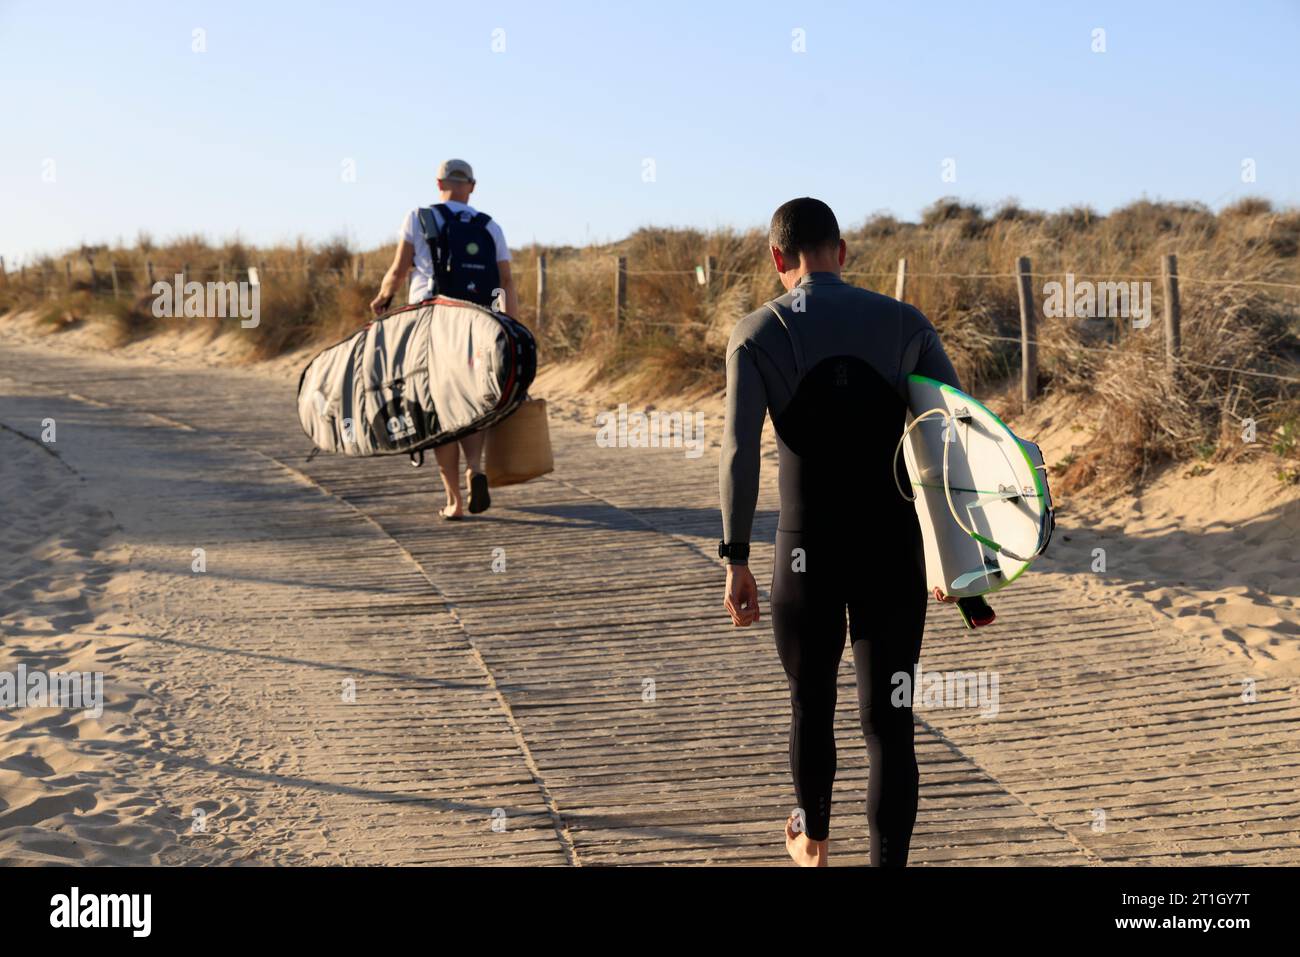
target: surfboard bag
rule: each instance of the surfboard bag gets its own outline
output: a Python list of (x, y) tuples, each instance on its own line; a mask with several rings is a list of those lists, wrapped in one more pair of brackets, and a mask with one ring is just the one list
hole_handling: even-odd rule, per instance
[(301, 426), (319, 451), (365, 456), (410, 453), (415, 464), (423, 460), (423, 449), (448, 443), (490, 426), (511, 414), (525, 398), (536, 372), (536, 350), (534, 336), (516, 320), (473, 303), (447, 297), (436, 298), (393, 310), (347, 339), (324, 350), (312, 359), (299, 377), (298, 408)]

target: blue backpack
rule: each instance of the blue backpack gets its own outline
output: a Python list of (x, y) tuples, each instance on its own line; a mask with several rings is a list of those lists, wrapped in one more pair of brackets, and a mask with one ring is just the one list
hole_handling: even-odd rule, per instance
[(420, 224), (431, 252), (434, 266), (431, 296), (445, 296), (468, 301), (491, 308), (495, 290), (501, 285), (495, 240), (487, 227), (492, 218), (484, 212), (452, 211), (445, 203), (419, 209)]

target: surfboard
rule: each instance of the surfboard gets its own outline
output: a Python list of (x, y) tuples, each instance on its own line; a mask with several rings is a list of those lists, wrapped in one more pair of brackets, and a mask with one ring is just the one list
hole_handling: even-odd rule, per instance
[(1015, 581), (1047, 546), (1055, 519), (1041, 451), (1036, 444), (1018, 438), (994, 413), (970, 395), (937, 380), (914, 374), (908, 379), (909, 413), (900, 445), (912, 489), (899, 491), (912, 498), (923, 532), (928, 587), (954, 599), (994, 592)]

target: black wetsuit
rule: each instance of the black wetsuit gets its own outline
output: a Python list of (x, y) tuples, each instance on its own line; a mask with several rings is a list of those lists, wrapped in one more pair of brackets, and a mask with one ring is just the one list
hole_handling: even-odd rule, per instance
[(770, 604), (777, 648), (789, 680), (792, 706), (790, 758), (796, 793), (811, 839), (827, 838), (836, 758), (833, 729), (839, 665), (844, 645), (846, 609), (856, 671), (861, 722), (870, 761), (868, 807), (873, 865), (905, 865), (916, 812), (918, 780), (910, 699), (895, 707), (893, 675), (912, 675), (919, 656), (927, 601), (921, 533), (913, 506), (899, 496), (892, 472), (894, 451), (905, 420), (907, 375), (916, 372), (959, 386), (933, 326), (913, 306), (849, 285), (830, 273), (812, 273), (790, 292), (741, 320), (732, 334), (727, 356), (727, 417), (720, 472), (724, 542), (748, 543), (758, 494), (760, 439), (765, 412), (770, 412), (778, 438), (780, 506)]

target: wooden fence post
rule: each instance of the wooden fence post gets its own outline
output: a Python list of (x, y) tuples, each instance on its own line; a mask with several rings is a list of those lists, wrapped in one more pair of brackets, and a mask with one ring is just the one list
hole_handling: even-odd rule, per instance
[(1181, 343), (1181, 309), (1179, 293), (1177, 258), (1176, 254), (1167, 254), (1162, 261), (1162, 271), (1164, 306), (1166, 367), (1172, 372), (1178, 359)]
[(1021, 393), (1022, 403), (1026, 405), (1037, 396), (1037, 350), (1035, 322), (1036, 318), (1036, 304), (1033, 296), (1031, 264), (1030, 258), (1021, 256), (1017, 261), (1019, 304), (1021, 324)]
[(353, 260), (353, 282), (360, 285), (363, 273), (364, 256), (358, 253)]
[(6, 286), (8, 285), (8, 277), (4, 262), (3, 256), (0, 256), (0, 283)]
[(95, 268), (93, 253), (86, 253), (85, 258), (89, 267), (91, 291), (94, 292), (97, 286), (97, 274)]
[(155, 283), (153, 262), (150, 260), (146, 260), (146, 272), (148, 285), (151, 291)]
[(65, 271), (65, 286), (66, 290), (71, 291), (72, 281), (71, 265), (69, 260), (65, 259), (64, 261)]
[(614, 336), (617, 341), (625, 314), (627, 295), (627, 259), (624, 255), (616, 258), (616, 265), (614, 289)]
[(545, 314), (547, 295), (547, 262), (545, 253), (538, 253), (536, 267), (536, 281), (537, 285), (536, 298), (536, 330), (539, 335), (542, 330)]
[(716, 269), (716, 257), (712, 255), (707, 255), (704, 263), (705, 283), (706, 288), (711, 287), (712, 277)]
[(898, 261), (895, 292), (895, 298), (901, 302), (906, 301), (907, 259), (901, 257)]
[(113, 293), (113, 297), (115, 300), (119, 298), (119, 282), (116, 264), (115, 260), (110, 260), (109, 267)]

